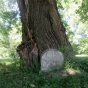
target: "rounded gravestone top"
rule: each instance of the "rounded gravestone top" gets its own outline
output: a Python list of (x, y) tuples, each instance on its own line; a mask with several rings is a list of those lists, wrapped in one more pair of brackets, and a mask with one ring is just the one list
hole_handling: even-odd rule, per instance
[(59, 69), (63, 66), (64, 60), (63, 54), (58, 50), (56, 49), (49, 49), (45, 50), (42, 54), (41, 59), (41, 70), (49, 71), (50, 70)]

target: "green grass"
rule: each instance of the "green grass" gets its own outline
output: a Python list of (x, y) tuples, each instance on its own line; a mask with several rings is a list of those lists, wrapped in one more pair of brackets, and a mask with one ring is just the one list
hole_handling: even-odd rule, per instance
[(54, 74), (51, 72), (47, 72), (47, 73), (39, 71), (40, 72), (35, 72), (31, 70), (27, 71), (25, 71), (21, 69), (20, 68), (20, 63), (19, 59), (0, 59), (0, 88), (88, 88), (88, 56), (84, 57), (82, 57), (84, 56), (80, 57), (79, 56), (74, 59), (75, 60), (66, 61), (64, 70), (60, 72), (56, 71)]

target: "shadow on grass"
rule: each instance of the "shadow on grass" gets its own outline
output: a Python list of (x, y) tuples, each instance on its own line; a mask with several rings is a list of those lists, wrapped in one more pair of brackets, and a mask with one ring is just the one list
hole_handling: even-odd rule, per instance
[[(88, 88), (88, 72), (87, 74), (88, 64), (87, 66), (88, 60), (87, 60), (88, 58), (84, 58), (84, 60), (82, 56), (82, 58), (78, 58), (78, 56), (74, 61), (70, 62), (70, 66), (71, 64), (72, 66), (71, 70), (72, 69), (80, 68), (78, 69), (82, 72), (80, 73), (72, 74), (72, 75), (68, 73), (68, 75), (66, 76), (60, 76), (62, 75), (58, 76), (60, 75), (56, 76), (52, 76), (51, 73), (45, 73), (40, 71), (39, 73), (31, 73), (33, 72), (28, 73), (24, 71), (24, 72), (19, 69), (20, 68), (20, 64), (19, 60), (15, 61), (11, 61), (5, 60), (7, 61), (1, 61), (0, 64), (0, 88)], [(86, 65), (82, 64), (85, 62)], [(87, 69), (85, 69), (86, 71), (84, 71), (84, 70), (85, 67)], [(9, 62), (10, 63), (5, 63), (5, 62)], [(83, 66), (84, 68), (82, 68)], [(69, 68), (70, 70), (70, 67)]]
[(78, 67), (82, 70), (86, 72), (88, 72), (88, 56), (77, 56), (75, 60), (76, 62), (77, 67)]
[(28, 75), (27, 74), (22, 72), (20, 69), (20, 61), (18, 60), (11, 59), (13, 60), (9, 59), (5, 59), (7, 60), (1, 60), (0, 65), (0, 88), (23, 88), (23, 85), (24, 87), (27, 80), (28, 80), (27, 77)]

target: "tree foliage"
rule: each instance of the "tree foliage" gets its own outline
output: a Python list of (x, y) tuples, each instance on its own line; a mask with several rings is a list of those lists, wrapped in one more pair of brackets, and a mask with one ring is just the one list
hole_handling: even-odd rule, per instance
[(78, 10), (77, 11), (78, 14), (80, 14), (80, 19), (85, 22), (86, 21), (88, 20), (86, 20), (88, 17), (88, 0), (81, 0), (81, 5), (80, 5)]
[[(88, 52), (88, 47), (87, 49), (88, 45), (87, 43), (88, 41), (88, 25), (87, 27), (88, 21), (88, 10), (87, 12), (88, 8), (88, 0), (56, 0), (57, 2), (58, 11), (60, 12), (60, 15), (66, 29), (66, 32), (69, 39), (73, 47), (74, 51), (76, 51), (76, 53), (81, 54), (85, 53), (86, 55)], [(19, 10), (18, 9), (16, 0), (0, 0), (0, 50), (1, 50), (0, 52), (0, 56), (3, 57), (16, 57), (17, 55), (16, 51), (15, 50), (17, 46), (21, 41), (21, 23), (19, 14)]]
[[(85, 54), (83, 53), (87, 54), (87, 52), (88, 48), (87, 50), (88, 45), (86, 44), (88, 40), (88, 28), (87, 23), (88, 25), (87, 17), (88, 19), (88, 13), (87, 11), (88, 7), (87, 3), (88, 5), (88, 0), (64, 0), (60, 1), (63, 8), (63, 9), (64, 10), (60, 11), (63, 16), (62, 15), (62, 20), (65, 26), (67, 33), (69, 39), (72, 45), (74, 50), (76, 53), (77, 54)], [(84, 39), (85, 43), (82, 42)]]
[[(5, 58), (14, 57), (14, 59), (17, 55), (15, 49), (20, 42), (21, 40), (20, 41), (21, 37), (21, 23), (19, 18), (18, 11), (19, 10), (15, 9), (16, 5), (16, 1), (15, 0), (11, 0), (5, 1), (7, 0), (1, 0), (0, 2), (1, 2), (0, 6), (1, 4), (0, 13), (0, 48), (1, 52), (0, 50), (0, 56)], [(13, 3), (15, 4), (12, 4)], [(3, 7), (4, 6), (6, 7)]]

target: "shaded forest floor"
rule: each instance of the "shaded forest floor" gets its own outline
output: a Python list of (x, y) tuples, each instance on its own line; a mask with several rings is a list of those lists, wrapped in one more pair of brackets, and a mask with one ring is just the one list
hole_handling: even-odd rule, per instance
[(66, 61), (65, 65), (64, 70), (63, 70), (59, 72), (60, 71), (55, 71), (54, 73), (52, 72), (47, 72), (47, 73), (39, 71), (40, 72), (36, 71), (38, 72), (35, 71), (35, 72), (31, 69), (26, 71), (22, 70), (21, 66), (20, 68), (20, 63), (19, 59), (0, 59), (0, 88), (88, 88), (88, 56), (76, 56), (76, 58), (74, 60)]

